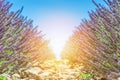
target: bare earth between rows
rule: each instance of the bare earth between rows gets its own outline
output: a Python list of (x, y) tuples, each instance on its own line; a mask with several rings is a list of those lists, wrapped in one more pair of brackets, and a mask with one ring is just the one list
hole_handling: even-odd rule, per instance
[(18, 75), (20, 74), (15, 74), (11, 77), (8, 77), (8, 80), (81, 80), (80, 76), (79, 76), (82, 70), (83, 66), (82, 66), (78, 64), (70, 64), (68, 60), (59, 60), (61, 61), (55, 60), (50, 60), (46, 61), (42, 64), (37, 65), (39, 64), (36, 65), (38, 66), (34, 65), (30, 68), (24, 71), (21, 71), (21, 75), (23, 76)]

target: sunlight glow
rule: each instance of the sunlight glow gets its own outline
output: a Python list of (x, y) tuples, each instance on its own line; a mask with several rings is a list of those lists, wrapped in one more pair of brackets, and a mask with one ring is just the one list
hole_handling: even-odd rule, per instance
[(58, 39), (59, 38), (55, 38), (51, 40), (50, 45), (56, 55), (57, 60), (60, 60), (60, 54), (64, 46), (65, 42), (65, 38), (61, 37)]
[(57, 60), (60, 60), (60, 54), (63, 48), (65, 43), (68, 39), (71, 34), (72, 34), (72, 30), (74, 30), (74, 29), (73, 25), (74, 27), (76, 23), (77, 22), (75, 17), (73, 17), (73, 14), (69, 14), (69, 12), (56, 11), (56, 12), (51, 13), (49, 12), (48, 14), (44, 14), (42, 18), (43, 20), (40, 22), (43, 27), (42, 28), (42, 32), (43, 30), (46, 35), (47, 39), (51, 40), (50, 41), (50, 46), (53, 50), (54, 54), (55, 53)]

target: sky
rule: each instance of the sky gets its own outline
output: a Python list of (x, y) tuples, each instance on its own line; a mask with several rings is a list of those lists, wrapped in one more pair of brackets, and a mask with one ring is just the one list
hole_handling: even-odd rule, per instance
[[(92, 2), (92, 0), (7, 0), (10, 1), (12, 4), (13, 2), (13, 5), (11, 9), (12, 11), (16, 11), (22, 7), (23, 6), (24, 8), (22, 12), (23, 17), (24, 16), (27, 16), (28, 18), (33, 20), (34, 22), (33, 21), (34, 26), (38, 26), (38, 29), (40, 32), (41, 30), (44, 35), (45, 33), (45, 39), (49, 39), (50, 41), (50, 46), (53, 50), (53, 51), (56, 55), (57, 58), (61, 58), (59, 56), (61, 51), (64, 46), (65, 43), (72, 34), (75, 29), (82, 21), (82, 19), (89, 19), (88, 11), (95, 10), (96, 7), (95, 6)], [(102, 1), (104, 0), (94, 0), (98, 3), (100, 3), (104, 5), (106, 4)]]

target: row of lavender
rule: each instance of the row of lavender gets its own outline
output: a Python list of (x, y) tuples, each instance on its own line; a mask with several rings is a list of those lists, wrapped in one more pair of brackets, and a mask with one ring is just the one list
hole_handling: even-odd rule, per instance
[(73, 62), (77, 62), (82, 64), (85, 66), (84, 70), (88, 72), (92, 72), (94, 75), (98, 76), (102, 76), (108, 78), (109, 80), (116, 79), (116, 77), (120, 76), (120, 0), (105, 0), (105, 2), (108, 6), (107, 8), (103, 6), (100, 5), (102, 4), (96, 4), (93, 0), (93, 2), (97, 7), (96, 11), (93, 11), (89, 12), (89, 17), (90, 15), (91, 20), (83, 20), (83, 23), (78, 27), (74, 33), (70, 38), (68, 42), (66, 43), (65, 48), (62, 53), (61, 56), (66, 59), (66, 58)]
[(10, 9), (12, 5), (8, 2), (4, 0), (0, 0), (0, 74), (2, 74), (6, 72), (11, 74), (15, 72), (17, 73), (20, 68), (23, 68), (28, 67), (27, 64), (27, 63), (31, 63), (32, 64), (36, 62), (41, 62), (47, 59), (51, 58), (55, 57), (54, 56), (51, 50), (48, 46), (48, 41), (47, 41), (43, 39), (43, 36), (40, 31), (39, 33), (37, 30), (37, 27), (34, 27), (32, 24), (33, 21), (31, 20), (29, 20), (25, 17), (20, 15), (22, 9), (17, 11), (17, 12), (10, 11)]

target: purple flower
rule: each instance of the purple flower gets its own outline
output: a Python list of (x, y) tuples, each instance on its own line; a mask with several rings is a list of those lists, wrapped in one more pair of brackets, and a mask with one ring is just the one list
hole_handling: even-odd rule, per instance
[(118, 64), (120, 65), (120, 60), (118, 60)]
[(2, 38), (3, 34), (0, 34), (0, 40)]
[(0, 46), (0, 50), (3, 50), (3, 46), (1, 44)]

